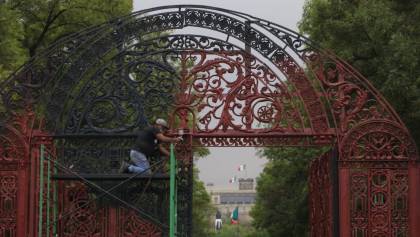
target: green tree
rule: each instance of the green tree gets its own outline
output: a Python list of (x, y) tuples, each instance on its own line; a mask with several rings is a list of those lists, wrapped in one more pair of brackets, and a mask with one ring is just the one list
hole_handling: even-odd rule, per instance
[(0, 4), (0, 81), (4, 78), (30, 57), (33, 57), (36, 53), (45, 48), (55, 41), (64, 36), (81, 30), (87, 27), (105, 22), (116, 17), (128, 14), (132, 11), (132, 0), (91, 0), (87, 1), (83, 0), (10, 0)]
[(198, 236), (203, 237), (210, 236), (212, 230), (211, 225), (211, 221), (210, 217), (214, 215), (216, 211), (214, 207), (211, 203), (210, 196), (207, 192), (203, 183), (198, 178), (198, 170), (194, 169), (193, 193), (193, 231), (192, 236)]
[[(354, 66), (374, 84), (394, 107), (409, 128), (416, 142), (420, 145), (420, 109), (420, 45), (418, 40), (420, 35), (420, 2), (413, 0), (362, 0), (358, 1), (348, 0), (306, 0), (303, 18), (299, 26), (301, 31), (324, 48), (331, 50)], [(257, 191), (257, 202), (252, 212), (255, 227), (267, 230), (270, 236), (306, 236), (308, 231), (307, 188), (307, 171), (309, 160), (319, 155), (322, 151), (288, 148), (286, 149), (264, 149), (262, 155), (268, 158), (269, 162), (258, 182)]]
[(22, 25), (17, 21), (18, 17), (17, 11), (12, 10), (5, 4), (0, 4), (0, 79), (7, 77), (10, 72), (16, 68), (24, 62), (25, 58), (25, 51), (22, 47), (21, 41), (23, 40), (23, 34), (24, 30)]
[(317, 157), (325, 151), (325, 149), (293, 148), (266, 148), (261, 151), (260, 155), (267, 158), (268, 162), (257, 183), (257, 196), (256, 203), (251, 212), (251, 216), (254, 218), (253, 224), (256, 229), (262, 231), (266, 231), (270, 236), (281, 237), (301, 237), (308, 236), (309, 225), (308, 224), (309, 219), (308, 212), (308, 167), (311, 159)]
[(420, 90), (420, 23), (420, 2), (416, 0), (362, 0), (358, 1), (348, 0), (307, 0), (305, 5), (303, 18), (300, 23), (300, 30), (323, 47), (331, 50), (354, 66), (379, 89), (393, 106), (406, 124), (418, 145), (420, 145)]

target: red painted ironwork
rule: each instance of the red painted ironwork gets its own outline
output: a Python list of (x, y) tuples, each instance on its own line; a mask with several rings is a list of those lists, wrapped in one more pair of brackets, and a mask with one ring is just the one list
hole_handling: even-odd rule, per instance
[(341, 153), (340, 160), (351, 162), (362, 161), (400, 161), (417, 160), (417, 154), (416, 147), (410, 136), (399, 125), (389, 121), (382, 121), (370, 120), (372, 121), (362, 123), (348, 132), (346, 136), (344, 137), (340, 147)]
[(418, 189), (418, 180), (420, 180), (420, 173), (419, 164), (415, 162), (410, 162), (408, 169), (408, 218), (409, 236), (416, 236), (420, 231), (420, 212), (418, 211), (420, 207), (420, 202), (417, 201), (420, 199), (420, 189)]
[(143, 219), (135, 211), (122, 207), (116, 207), (115, 205), (101, 204), (92, 200), (93, 196), (93, 192), (84, 183), (78, 182), (68, 182), (60, 181), (60, 208), (59, 213), (65, 214), (70, 213), (70, 215), (60, 216), (57, 222), (58, 226), (57, 236), (96, 236), (101, 237), (122, 236), (132, 236), (134, 237), (149, 236), (153, 237), (162, 236), (162, 231), (158, 226)]
[[(295, 132), (302, 131), (305, 126), (299, 111), (293, 103), (293, 96), (286, 86), (267, 66), (245, 54), (236, 52), (220, 52), (214, 53), (202, 51), (183, 51), (179, 57), (180, 64), (184, 67), (181, 71), (180, 89), (175, 104), (179, 109), (187, 108), (191, 111), (197, 110), (194, 133), (198, 134), (202, 133), (211, 134), (220, 131), (230, 131), (250, 133), (261, 133), (290, 131)], [(179, 116), (181, 121), (185, 121), (187, 112)], [(184, 65), (194, 65), (188, 70)]]
[(0, 178), (0, 194), (1, 192), (0, 201), (0, 206), (1, 210), (0, 217), (0, 233), (4, 236), (15, 236), (17, 231), (16, 224), (17, 226), (17, 203), (18, 201), (17, 196), (18, 176), (15, 171), (8, 171), (2, 170)]
[(334, 192), (333, 185), (334, 175), (332, 171), (334, 167), (333, 159), (334, 159), (332, 150), (330, 151), (311, 161), (309, 177), (309, 199), (310, 221), (310, 229), (311, 237), (334, 237), (334, 202), (333, 198)]
[(157, 226), (138, 217), (138, 216), (135, 212), (124, 209), (122, 209), (121, 211), (120, 209), (119, 220), (123, 221), (119, 228), (120, 228), (119, 232), (117, 236), (143, 236), (158, 237), (162, 236), (162, 231)]
[(367, 168), (351, 172), (351, 220), (351, 226), (352, 236), (408, 236), (408, 174), (406, 169), (374, 169)]
[(59, 217), (58, 228), (59, 226), (59, 236), (73, 237), (80, 236), (94, 236), (103, 237), (108, 236), (108, 230), (107, 226), (108, 212), (107, 208), (98, 207), (96, 203), (92, 201), (89, 205), (79, 208), (90, 200), (90, 193), (84, 184), (71, 182), (72, 183), (62, 183), (60, 190), (60, 195), (59, 200), (62, 200), (59, 213), (65, 213), (69, 211), (73, 211), (72, 215), (65, 217)]
[(352, 237), (351, 233), (350, 216), (351, 207), (350, 196), (351, 191), (349, 190), (350, 184), (350, 169), (345, 167), (339, 167), (338, 174), (339, 183), (338, 187), (339, 205), (339, 237)]
[(34, 123), (34, 114), (30, 112), (22, 116), (17, 116), (0, 128), (2, 132), (0, 134), (0, 235), (5, 236), (27, 236), (30, 226), (28, 223), (28, 217), (31, 213), (30, 207), (33, 202), (28, 202), (29, 192), (28, 188), (32, 187), (30, 183), (30, 174), (31, 170), (30, 165), (30, 140), (32, 135)]

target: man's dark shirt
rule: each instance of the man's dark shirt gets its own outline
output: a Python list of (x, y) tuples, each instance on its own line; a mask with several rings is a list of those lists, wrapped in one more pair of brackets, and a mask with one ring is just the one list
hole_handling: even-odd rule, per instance
[(220, 211), (217, 211), (216, 215), (216, 219), (221, 219), (222, 215), (221, 215)]
[(141, 152), (147, 156), (151, 156), (155, 154), (155, 153), (158, 148), (159, 141), (156, 137), (157, 133), (158, 134), (162, 132), (157, 128), (153, 127), (148, 127), (143, 130), (139, 131), (136, 142), (136, 145), (134, 149), (140, 152)]

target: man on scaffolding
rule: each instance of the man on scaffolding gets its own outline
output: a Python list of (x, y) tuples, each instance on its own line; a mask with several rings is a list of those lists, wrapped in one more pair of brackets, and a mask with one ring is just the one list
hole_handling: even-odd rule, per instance
[(163, 119), (160, 118), (155, 121), (154, 125), (146, 128), (138, 133), (137, 139), (134, 148), (130, 152), (130, 164), (124, 161), (121, 164), (119, 172), (122, 173), (140, 173), (151, 174), (150, 165), (148, 159), (149, 158), (157, 153), (159, 153), (166, 157), (170, 155), (167, 149), (166, 150), (160, 142), (169, 143), (175, 143), (181, 141), (182, 137), (172, 138), (164, 135), (163, 133), (168, 130), (168, 126), (167, 122)]

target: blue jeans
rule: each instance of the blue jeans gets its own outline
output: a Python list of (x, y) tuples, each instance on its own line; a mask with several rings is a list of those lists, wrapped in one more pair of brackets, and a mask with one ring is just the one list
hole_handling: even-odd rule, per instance
[(146, 156), (142, 153), (138, 151), (134, 150), (131, 150), (130, 153), (130, 158), (132, 165), (131, 164), (128, 168), (129, 172), (134, 173), (140, 173), (144, 171), (145, 174), (151, 174), (149, 161), (148, 161)]

